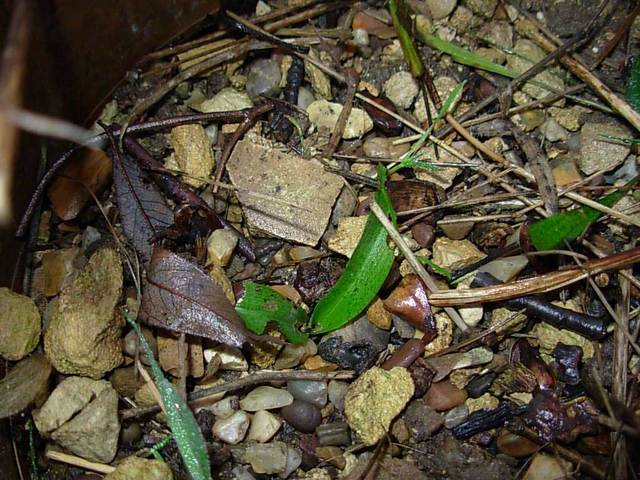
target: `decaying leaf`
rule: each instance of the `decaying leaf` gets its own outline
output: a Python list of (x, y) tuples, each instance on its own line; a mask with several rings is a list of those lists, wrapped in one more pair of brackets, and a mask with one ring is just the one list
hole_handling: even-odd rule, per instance
[(43, 354), (39, 353), (35, 353), (16, 364), (13, 368), (0, 382), (0, 418), (5, 418), (18, 413), (31, 404), (38, 395), (46, 388), (48, 380), (52, 370), (51, 365)]
[(220, 287), (202, 270), (196, 265), (165, 249), (155, 248), (147, 273), (147, 281), (143, 291), (142, 301), (139, 318), (148, 324), (174, 331), (207, 338), (216, 341), (239, 347), (255, 337), (244, 328), (242, 321)]
[(116, 196), (120, 210), (121, 220), (124, 232), (144, 261), (149, 261), (153, 250), (153, 242), (160, 229), (168, 227), (173, 224), (174, 216), (156, 186), (148, 180), (136, 162), (129, 155), (115, 155), (114, 168), (114, 181), (116, 192)]

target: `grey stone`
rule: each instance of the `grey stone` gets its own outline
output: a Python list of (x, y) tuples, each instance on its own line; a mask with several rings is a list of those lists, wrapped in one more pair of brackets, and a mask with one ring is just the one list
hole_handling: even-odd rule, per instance
[(609, 170), (622, 163), (630, 151), (629, 146), (611, 141), (603, 136), (607, 135), (619, 137), (629, 136), (630, 132), (627, 129), (617, 125), (601, 123), (585, 123), (582, 128), (581, 133), (581, 146), (580, 155), (578, 158), (578, 165), (583, 173), (589, 175), (603, 169)]
[(513, 29), (507, 21), (494, 21), (485, 24), (481, 29), (478, 36), (492, 46), (507, 50), (513, 48)]
[(118, 417), (118, 394), (107, 381), (95, 381), (79, 377), (70, 377), (59, 385), (34, 418), (37, 427), (42, 434), (47, 433), (55, 441), (75, 454), (90, 461), (108, 463), (112, 461), (116, 454), (120, 428)]
[(251, 64), (247, 77), (246, 86), (246, 90), (251, 99), (255, 101), (258, 97), (263, 96), (269, 97), (278, 94), (280, 90), (279, 86), (281, 78), (281, 70), (279, 65), (276, 61), (269, 59), (258, 59)]
[(410, 402), (402, 416), (413, 438), (417, 441), (424, 441), (430, 437), (442, 427), (444, 423), (444, 416), (437, 412), (426, 404), (421, 398)]
[(426, 4), (432, 18), (435, 20), (443, 19), (453, 12), (457, 4), (457, 0), (426, 0)]
[(288, 381), (287, 388), (294, 398), (300, 400), (310, 403), (319, 407), (324, 407), (327, 402), (327, 398), (328, 388), (326, 382), (320, 381), (293, 380)]

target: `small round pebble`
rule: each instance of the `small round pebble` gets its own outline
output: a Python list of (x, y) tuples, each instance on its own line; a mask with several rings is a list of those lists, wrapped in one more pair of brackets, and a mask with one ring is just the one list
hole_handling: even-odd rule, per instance
[(442, 381), (433, 384), (424, 396), (425, 403), (437, 411), (447, 411), (465, 402), (467, 395), (466, 391), (458, 388), (448, 381)]
[(287, 383), (287, 390), (292, 394), (295, 399), (307, 402), (322, 408), (327, 404), (327, 392), (328, 390), (326, 382), (316, 381), (294, 380)]
[(294, 400), (293, 403), (283, 408), (281, 412), (283, 418), (297, 430), (306, 433), (314, 432), (316, 428), (322, 421), (322, 417), (320, 409), (316, 406), (310, 403), (298, 400)]
[(212, 431), (214, 436), (226, 443), (231, 444), (237, 444), (243, 440), (249, 428), (251, 420), (246, 412), (239, 410), (229, 417), (217, 420), (213, 426)]
[(279, 85), (281, 78), (281, 70), (279, 65), (276, 61), (269, 59), (258, 59), (251, 66), (247, 77), (246, 88), (248, 95), (254, 100), (262, 95), (267, 96), (273, 96), (279, 92)]

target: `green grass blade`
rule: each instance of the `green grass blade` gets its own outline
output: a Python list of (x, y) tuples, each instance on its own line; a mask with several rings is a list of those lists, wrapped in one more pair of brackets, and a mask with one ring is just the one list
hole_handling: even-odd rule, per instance
[[(337, 329), (344, 325), (361, 313), (370, 303), (378, 292), (388, 275), (394, 260), (393, 250), (389, 246), (387, 242), (387, 232), (374, 215), (370, 213), (363, 233), (357, 246), (336, 284), (322, 300), (316, 305), (311, 318), (311, 324), (314, 328), (314, 333), (322, 333)], [(380, 190), (376, 193), (376, 200), (386, 214), (390, 216), (393, 222), (396, 223), (396, 216), (389, 197), (384, 187), (386, 179), (386, 169), (380, 165), (378, 169), (378, 178), (381, 184)]]
[(629, 103), (635, 110), (640, 112), (640, 57), (637, 56), (633, 61), (629, 78), (627, 82), (625, 94), (625, 98)]
[(263, 334), (268, 322), (274, 321), (290, 343), (302, 344), (307, 341), (308, 335), (300, 332), (297, 326), (306, 323), (307, 315), (303, 309), (294, 305), (273, 289), (267, 286), (257, 284), (253, 282), (248, 282), (244, 284), (245, 293), (236, 306), (236, 311), (242, 319), (249, 330), (259, 335)]
[(141, 331), (139, 325), (123, 310), (124, 316), (137, 333), (140, 345), (149, 361), (152, 372), (166, 410), (167, 422), (175, 440), (184, 463), (193, 480), (211, 480), (210, 469), (205, 441), (198, 425), (191, 411), (183, 398), (179, 396), (172, 384), (165, 378), (160, 367), (155, 359), (148, 343)]
[[(538, 251), (555, 249), (562, 246), (565, 241), (572, 241), (579, 237), (591, 223), (597, 220), (603, 213), (597, 210), (587, 206), (582, 207), (567, 211), (558, 213), (534, 223), (528, 228), (528, 234), (532, 243)], [(637, 183), (639, 178), (635, 177), (623, 187), (610, 193), (599, 200), (599, 203), (607, 207), (611, 207), (624, 196), (630, 187)]]
[(424, 68), (420, 55), (415, 45), (409, 32), (411, 24), (411, 20), (406, 6), (402, 0), (390, 0), (388, 8), (395, 28), (406, 60), (409, 65), (412, 74), (416, 79), (422, 75)]
[(508, 68), (490, 61), (453, 43), (441, 39), (427, 31), (426, 27), (422, 26), (417, 26), (416, 31), (419, 38), (427, 45), (432, 48), (440, 51), (451, 56), (455, 62), (504, 76), (510, 78), (516, 78), (519, 74)]

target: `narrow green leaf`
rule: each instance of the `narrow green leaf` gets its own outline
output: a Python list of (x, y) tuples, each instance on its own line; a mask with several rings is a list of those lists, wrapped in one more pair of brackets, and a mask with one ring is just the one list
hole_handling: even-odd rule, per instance
[(638, 56), (634, 58), (631, 69), (629, 78), (626, 85), (625, 98), (635, 110), (640, 112), (640, 58)]
[(416, 31), (419, 38), (428, 46), (451, 56), (455, 62), (501, 75), (510, 78), (515, 78), (519, 75), (515, 71), (490, 61), (482, 57), (451, 42), (443, 40), (432, 34), (424, 26), (418, 25)]
[[(529, 227), (528, 232), (531, 241), (535, 248), (540, 251), (555, 249), (563, 245), (564, 241), (571, 241), (579, 237), (590, 224), (598, 219), (603, 213), (586, 205), (582, 207), (567, 211), (558, 213), (534, 223)], [(639, 177), (635, 177), (623, 187), (610, 193), (599, 200), (599, 203), (607, 207), (611, 207), (626, 194), (629, 188), (638, 182)]]
[(425, 256), (417, 255), (416, 258), (422, 263), (427, 265), (431, 268), (436, 272), (444, 277), (449, 281), (451, 280), (452, 276), (451, 272), (445, 268), (441, 267), (435, 263)]
[[(393, 250), (387, 245), (387, 232), (374, 215), (370, 213), (367, 220), (364, 231), (356, 248), (337, 282), (329, 292), (317, 305), (312, 314), (311, 323), (314, 328), (314, 333), (322, 333), (334, 330), (344, 325), (361, 313), (369, 304), (378, 292), (389, 273), (394, 259)], [(376, 200), (386, 214), (390, 216), (393, 222), (396, 223), (396, 216), (385, 188), (386, 170), (383, 166), (378, 171), (378, 176), (381, 186), (376, 195)]]
[(242, 319), (249, 330), (259, 335), (263, 334), (268, 322), (275, 322), (288, 341), (299, 344), (306, 343), (308, 335), (300, 332), (297, 326), (305, 323), (307, 319), (307, 314), (304, 309), (295, 306), (272, 288), (252, 282), (248, 282), (244, 284), (245, 294), (236, 305), (236, 311)]
[(192, 413), (185, 401), (176, 391), (173, 386), (164, 376), (160, 367), (155, 359), (148, 343), (141, 331), (139, 326), (130, 316), (127, 311), (123, 310), (124, 316), (137, 333), (140, 345), (149, 361), (152, 372), (166, 410), (167, 422), (175, 440), (184, 463), (188, 470), (193, 480), (211, 480), (210, 467), (204, 438)]
[(411, 19), (406, 6), (402, 0), (389, 0), (389, 11), (391, 15), (394, 26), (398, 35), (402, 50), (413, 75), (416, 79), (422, 75), (424, 68), (420, 55), (415, 45), (409, 32), (411, 27)]

